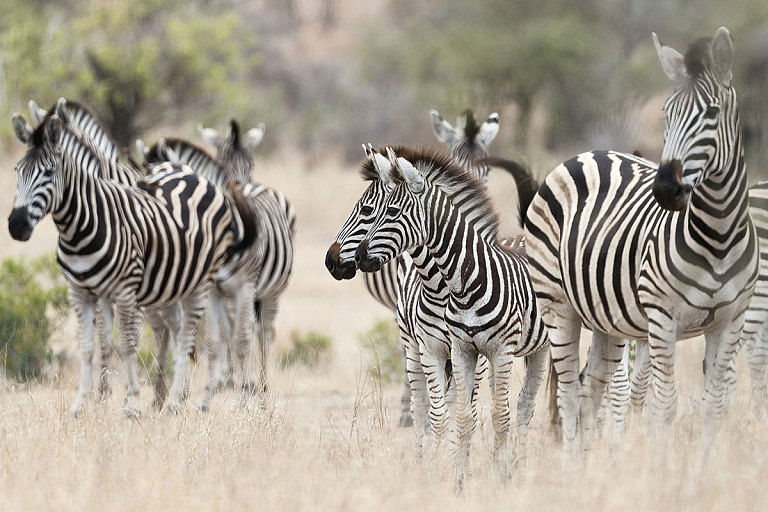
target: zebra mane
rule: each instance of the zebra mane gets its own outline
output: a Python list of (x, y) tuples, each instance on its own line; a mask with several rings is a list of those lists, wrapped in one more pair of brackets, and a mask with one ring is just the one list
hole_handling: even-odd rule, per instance
[(684, 58), (684, 62), (688, 75), (692, 77), (700, 77), (711, 65), (710, 50), (712, 38), (708, 37), (703, 37), (692, 43), (686, 52)]
[[(190, 166), (195, 173), (205, 178), (218, 186), (225, 186), (231, 179), (230, 173), (223, 167), (204, 149), (184, 139), (174, 138), (165, 138), (166, 146), (176, 152), (182, 162)], [(145, 157), (145, 161), (152, 163), (165, 161), (165, 157), (159, 154), (158, 142), (149, 148)]]
[(239, 123), (235, 119), (231, 119), (230, 124), (230, 128), (231, 130), (230, 135), (232, 140), (232, 144), (235, 148), (240, 146), (240, 130)]
[[(118, 146), (111, 133), (104, 125), (98, 116), (95, 115), (90, 109), (80, 102), (72, 100), (66, 100), (66, 107), (69, 112), (71, 117), (77, 122), (85, 117), (90, 118), (94, 124), (98, 127), (100, 131), (116, 150)], [(55, 112), (57, 104), (54, 104), (48, 111), (48, 116)]]
[(463, 129), (466, 139), (471, 143), (473, 143), (475, 138), (479, 131), (479, 125), (478, 125), (473, 112), (471, 109), (467, 109), (461, 114), (460, 118), (464, 123)]
[[(393, 148), (397, 156), (403, 158), (409, 162), (418, 170), (425, 180), (440, 189), (459, 210), (466, 213), (472, 212), (471, 221), (485, 240), (495, 243), (498, 233), (499, 219), (483, 182), (467, 171), (444, 152), (429, 148), (416, 148), (404, 146), (400, 148)], [(396, 183), (402, 183), (405, 179), (394, 166), (390, 171), (391, 179)]]

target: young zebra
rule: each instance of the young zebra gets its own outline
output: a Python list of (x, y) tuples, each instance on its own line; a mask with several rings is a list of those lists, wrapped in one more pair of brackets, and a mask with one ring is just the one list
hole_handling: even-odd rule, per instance
[[(581, 457), (581, 440), (592, 428), (596, 404), (617, 362), (626, 339), (647, 340), (653, 380), (653, 412), (657, 425), (674, 417), (677, 401), (673, 372), (676, 341), (704, 332), (706, 340), (705, 383), (702, 399), (702, 418), (718, 418), (723, 414), (724, 374), (738, 347), (744, 318), (759, 270), (757, 238), (747, 208), (747, 186), (735, 93), (731, 85), (732, 40), (726, 28), (720, 28), (713, 38), (696, 41), (684, 56), (653, 38), (665, 73), (678, 84), (665, 105), (665, 140), (660, 167), (639, 157), (608, 151), (585, 153), (564, 163), (551, 172), (529, 209), (526, 227), (531, 272), (539, 304), (549, 329), (552, 355), (558, 374), (558, 401), (567, 463)], [(583, 322), (595, 332), (583, 386), (578, 379), (579, 331)]]
[[(265, 327), (260, 333), (260, 355), (261, 371), (259, 386), (265, 391), (267, 386), (266, 373), (267, 350), (274, 335), (273, 323), (279, 298), (286, 288), (291, 274), (294, 250), (295, 226), (295, 210), (281, 193), (267, 186), (256, 184), (242, 185), (243, 196), (249, 201), (258, 221), (256, 242), (234, 262), (228, 265), (218, 273), (214, 290), (211, 296), (211, 351), (209, 355), (212, 372), (201, 406), (202, 410), (207, 410), (214, 392), (225, 382), (229, 363), (227, 348), (231, 345), (237, 358), (242, 379), (243, 390), (242, 405), (246, 404), (256, 385), (252, 374), (253, 318), (258, 312), (258, 319)], [(165, 146), (175, 153), (181, 161), (216, 185), (223, 187), (250, 174), (233, 165), (227, 166), (215, 160), (204, 150), (182, 139), (165, 139)], [(161, 153), (158, 145), (142, 150), (143, 145), (138, 143), (147, 163), (166, 161), (167, 156)], [(230, 341), (226, 302), (234, 304), (236, 327)]]
[(498, 220), (482, 183), (446, 157), (430, 151), (402, 148), (397, 155), (390, 149), (391, 179), (398, 184), (388, 196), (382, 212), (357, 250), (356, 260), (361, 271), (373, 271), (405, 250), (422, 245), (427, 247), (449, 289), (448, 303), (443, 316), (451, 337), (451, 358), (457, 393), (457, 415), (458, 447), (456, 459), (456, 483), (461, 488), (466, 473), (474, 415), (473, 392), (478, 355), (483, 354), (490, 363), (492, 390), (492, 417), (495, 434), (494, 460), (502, 475), (508, 472), (509, 393), (511, 365), (514, 356), (527, 356), (525, 384), (518, 403), (519, 436), (524, 441), (547, 358), (546, 346), (547, 342), (546, 329), (539, 314), (530, 281), (526, 259), (522, 251), (511, 251), (497, 244)]
[[(185, 311), (179, 336), (180, 356), (175, 362), (175, 374), (171, 394), (171, 409), (180, 408), (189, 383), (188, 357), (191, 351), (195, 329), (216, 271), (225, 263), (233, 238), (232, 209), (224, 193), (187, 170), (168, 165), (159, 173), (135, 188), (126, 187), (90, 174), (76, 164), (61, 147), (63, 126), (56, 115), (48, 116), (34, 131), (17, 113), (12, 120), (15, 134), (29, 149), (17, 165), (17, 185), (14, 207), (9, 218), (9, 231), (15, 240), (28, 240), (38, 222), (50, 212), (59, 232), (57, 255), (59, 266), (70, 285), (70, 299), (80, 322), (80, 346), (91, 352), (84, 359), (84, 370), (92, 355), (94, 313), (98, 298), (104, 298), (117, 305), (119, 329), (119, 350), (128, 378), (126, 410), (132, 415), (140, 411), (136, 355), (142, 307), (162, 307), (180, 301)], [(246, 223), (254, 223), (234, 194), (237, 209)], [(80, 395), (73, 409), (76, 414), (82, 406)], [(81, 389), (92, 384), (81, 382)]]

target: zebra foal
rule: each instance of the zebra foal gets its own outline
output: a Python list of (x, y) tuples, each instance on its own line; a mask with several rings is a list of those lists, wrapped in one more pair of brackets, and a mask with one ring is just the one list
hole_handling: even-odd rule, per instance
[(466, 472), (475, 413), (473, 395), (478, 356), (482, 354), (488, 359), (491, 371), (492, 405), (492, 420), (495, 433), (494, 460), (496, 468), (504, 475), (508, 472), (509, 391), (512, 360), (516, 356), (528, 356), (525, 383), (518, 402), (518, 432), (523, 450), (538, 390), (547, 359), (547, 332), (538, 310), (530, 281), (526, 259), (522, 251), (509, 250), (497, 244), (498, 219), (482, 184), (447, 157), (428, 151), (404, 148), (397, 153), (388, 150), (392, 180), (397, 184), (388, 197), (381, 212), (356, 252), (358, 267), (363, 271), (373, 271), (405, 250), (423, 245), (427, 247), (449, 289), (449, 295), (444, 317), (451, 339), (450, 352), (457, 392), (457, 417), (458, 447), (455, 463), (457, 487), (461, 488)]

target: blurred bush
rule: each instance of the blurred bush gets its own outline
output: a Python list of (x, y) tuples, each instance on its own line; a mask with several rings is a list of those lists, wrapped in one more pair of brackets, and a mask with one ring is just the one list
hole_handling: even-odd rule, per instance
[(331, 357), (332, 343), (331, 337), (317, 331), (311, 330), (303, 334), (293, 330), (290, 335), (291, 341), (291, 346), (283, 351), (278, 355), (278, 359), (282, 367), (295, 366), (315, 367), (326, 365), (330, 362)]
[(50, 361), (51, 353), (49, 345), (52, 335), (63, 321), (69, 309), (66, 286), (56, 265), (55, 256), (46, 256), (30, 261), (19, 259), (4, 259), (0, 265), (0, 348), (0, 359), (4, 373), (8, 377), (16, 380), (25, 381), (37, 378), (41, 375), (45, 365)]
[(358, 344), (367, 352), (369, 371), (376, 377), (387, 383), (401, 380), (404, 373), (404, 358), (401, 346), (399, 329), (395, 322), (389, 319), (381, 319), (376, 321), (372, 328), (357, 334)]

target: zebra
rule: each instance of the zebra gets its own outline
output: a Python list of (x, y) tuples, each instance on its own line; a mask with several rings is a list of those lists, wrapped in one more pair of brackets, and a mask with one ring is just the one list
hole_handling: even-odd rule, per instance
[[(663, 70), (678, 85), (664, 105), (666, 121), (662, 161), (659, 166), (643, 158), (611, 151), (593, 151), (564, 162), (549, 174), (530, 206), (525, 224), (531, 273), (537, 298), (549, 331), (552, 355), (558, 376), (558, 399), (566, 464), (576, 461), (582, 454), (582, 443), (593, 426), (595, 408), (627, 339), (647, 340), (652, 369), (654, 426), (672, 422), (677, 402), (673, 370), (676, 340), (703, 333), (706, 339), (705, 380), (701, 409), (704, 420), (717, 419), (723, 415), (724, 374), (739, 345), (745, 313), (759, 272), (758, 240), (747, 209), (747, 182), (731, 68), (733, 49), (730, 33), (722, 26), (712, 39), (701, 39), (692, 44), (685, 57), (652, 35)], [(578, 380), (579, 329), (583, 323), (593, 330), (593, 341), (583, 385)]]
[[(135, 169), (121, 164), (116, 159), (117, 152), (116, 144), (97, 119), (85, 106), (79, 103), (60, 98), (49, 111), (56, 113), (66, 129), (62, 131), (61, 148), (70, 154), (76, 164), (92, 175), (111, 180), (126, 186), (135, 187), (143, 175)], [(167, 394), (167, 385), (165, 379), (165, 370), (168, 349), (172, 344), (172, 336), (179, 334), (181, 313), (178, 303), (161, 309), (147, 308), (144, 315), (150, 325), (158, 352), (155, 359), (159, 377), (154, 382), (155, 394), (154, 404), (157, 409), (161, 409)], [(110, 393), (109, 378), (109, 363), (115, 342), (114, 336), (112, 303), (100, 297), (95, 314), (101, 357), (101, 369), (99, 381), (99, 395), (103, 398)], [(30, 99), (29, 106), (32, 117), (39, 125), (48, 115), (48, 111), (39, 108), (35, 102)], [(84, 140), (90, 141), (87, 145)]]
[(50, 212), (59, 233), (57, 256), (59, 266), (69, 285), (69, 295), (80, 324), (80, 346), (83, 353), (80, 387), (72, 412), (78, 414), (92, 385), (90, 373), (93, 347), (94, 313), (98, 298), (105, 298), (117, 305), (119, 329), (119, 351), (128, 377), (126, 411), (131, 415), (139, 414), (140, 408), (136, 356), (142, 307), (160, 307), (179, 302), (184, 307), (179, 337), (180, 357), (176, 360), (169, 409), (179, 411), (188, 388), (190, 368), (185, 358), (190, 354), (196, 326), (216, 271), (226, 262), (228, 249), (247, 240), (236, 240), (232, 217), (235, 209), (246, 224), (253, 225), (248, 210), (234, 190), (230, 190), (234, 209), (224, 193), (183, 167), (163, 163), (161, 171), (134, 187), (127, 187), (88, 173), (61, 148), (63, 126), (57, 115), (50, 115), (34, 130), (17, 113), (13, 118), (13, 128), (18, 139), (27, 145), (27, 152), (16, 165), (17, 183), (14, 206), (9, 218), (9, 233), (18, 241), (29, 240), (37, 223)]
[[(228, 265), (225, 272), (219, 271), (211, 298), (211, 321), (212, 349), (209, 356), (213, 372), (200, 407), (207, 411), (214, 392), (224, 383), (228, 369), (228, 358), (226, 349), (229, 345), (227, 319), (227, 302), (234, 304), (236, 328), (232, 345), (236, 350), (241, 371), (243, 388), (242, 405), (246, 404), (255, 387), (255, 381), (252, 377), (251, 355), (253, 334), (252, 319), (258, 311), (258, 321), (265, 327), (260, 328), (260, 389), (265, 392), (267, 387), (266, 370), (267, 352), (274, 335), (273, 324), (279, 299), (286, 288), (292, 271), (296, 215), (291, 204), (282, 193), (265, 185), (249, 183), (241, 186), (243, 194), (249, 202), (259, 221), (257, 239), (251, 248), (243, 253), (236, 264)], [(210, 156), (206, 151), (183, 139), (163, 139), (164, 144), (184, 163), (216, 185), (224, 187), (229, 183), (250, 175), (235, 165), (226, 165)], [(146, 149), (139, 140), (136, 144), (144, 154), (145, 163), (152, 163), (165, 160), (159, 144)], [(232, 147), (238, 147), (236, 123), (231, 136), (235, 141), (230, 143)]]
[(480, 353), (489, 360), (492, 394), (492, 421), (495, 433), (494, 460), (496, 468), (505, 476), (508, 471), (509, 392), (511, 365), (514, 356), (527, 356), (525, 383), (518, 402), (518, 426), (521, 448), (524, 449), (536, 395), (547, 361), (547, 330), (538, 311), (523, 249), (509, 250), (497, 244), (498, 220), (482, 182), (470, 175), (448, 157), (432, 151), (401, 147), (397, 153), (388, 147), (391, 179), (397, 184), (389, 194), (380, 213), (356, 251), (356, 261), (361, 271), (373, 271), (405, 250), (422, 245), (427, 247), (449, 289), (449, 299), (443, 315), (451, 337), (451, 359), (457, 392), (457, 422), (458, 444), (455, 463), (457, 489), (461, 489), (466, 473), (475, 414), (473, 397), (476, 364)]

